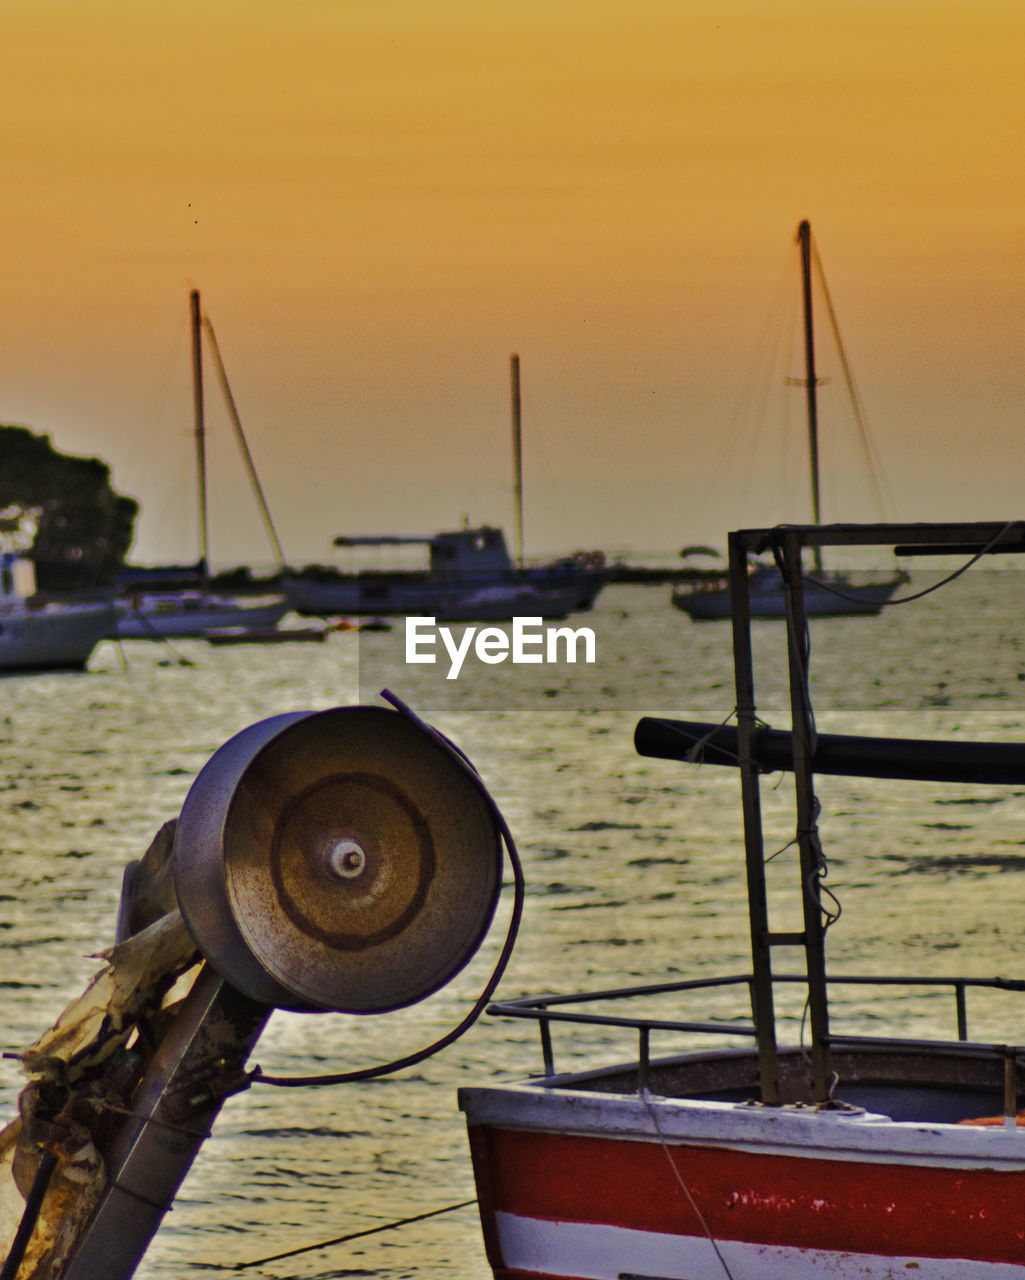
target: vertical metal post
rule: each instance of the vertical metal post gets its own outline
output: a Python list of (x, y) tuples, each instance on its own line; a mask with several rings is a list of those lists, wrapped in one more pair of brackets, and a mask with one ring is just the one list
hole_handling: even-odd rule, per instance
[(514, 482), (516, 529), (516, 545), (517, 567), (522, 569), (524, 561), (523, 522), (522, 453), (521, 414), (520, 363), (518, 354), (513, 354), (510, 359), (511, 371), (512, 424), (513, 440)]
[(957, 1037), (959, 1041), (966, 1041), (968, 1037), (967, 1030), (966, 991), (964, 982), (957, 982), (955, 986), (955, 991), (957, 1026)]
[[(801, 254), (805, 355), (805, 378), (809, 458), (813, 523), (818, 525), (821, 518), (820, 503), (819, 458), (817, 400), (817, 379), (815, 358), (811, 266), (811, 231), (809, 222), (803, 219), (798, 228), (798, 240)], [(822, 569), (821, 552), (817, 545), (813, 550), (813, 562), (817, 571)]]
[(1015, 1127), (1017, 1112), (1017, 1083), (1016, 1050), (1009, 1048), (1004, 1049), (1004, 1115), (1005, 1125), (1009, 1127)]
[(813, 1089), (815, 1102), (828, 1101), (832, 1072), (831, 1057), (828, 1039), (828, 1010), (825, 965), (823, 913), (818, 892), (821, 864), (817, 830), (817, 807), (813, 778), (814, 726), (810, 704), (806, 638), (807, 622), (804, 608), (800, 534), (788, 530), (783, 540), (792, 723), (797, 827), (803, 911), (809, 1018), (812, 1040)]
[(201, 326), (200, 296), (197, 290), (191, 290), (190, 297), (194, 406), (194, 430), (196, 451), (199, 531), (201, 570), (205, 580), (209, 572), (208, 547), (207, 491), (206, 474), (204, 403), (202, 373)]
[(729, 539), (729, 568), (740, 773), (753, 974), (751, 985), (752, 1014), (757, 1036), (761, 1097), (763, 1104), (779, 1105), (780, 1097), (764, 855), (758, 771), (754, 760), (753, 749), (756, 726), (753, 663), (751, 640), (747, 552), (740, 544), (736, 534), (731, 533)]
[(555, 1075), (553, 1046), (549, 1019), (544, 1017), (539, 1020), (539, 1028), (541, 1043), (544, 1074), (547, 1079)]

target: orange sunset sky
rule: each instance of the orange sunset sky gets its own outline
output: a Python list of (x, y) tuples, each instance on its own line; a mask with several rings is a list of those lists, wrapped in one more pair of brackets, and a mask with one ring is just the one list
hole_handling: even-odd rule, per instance
[[(793, 236), (800, 218), (811, 220), (897, 519), (1004, 519), (1024, 515), (1025, 449), (1025, 5), (1017, 0), (314, 0), (4, 0), (2, 30), (3, 305), (0, 309), (0, 420), (49, 432), (58, 448), (105, 458), (117, 488), (141, 500), (134, 557), (145, 560), (195, 557), (187, 291), (200, 288), (288, 559), (323, 561), (336, 533), (432, 532), (467, 519), (513, 527), (508, 356), (521, 354), (528, 554), (596, 547), (639, 554), (724, 538), (728, 527), (809, 518), (800, 439), (801, 392), (782, 383), (802, 371), (796, 359), (762, 386), (759, 372), (799, 296)], [(208, 362), (213, 563), (270, 561)], [(833, 432), (828, 397), (842, 400), (842, 377), (822, 342), (825, 519), (877, 519), (844, 418)], [(777, 415), (751, 418), (752, 402), (790, 397)]]

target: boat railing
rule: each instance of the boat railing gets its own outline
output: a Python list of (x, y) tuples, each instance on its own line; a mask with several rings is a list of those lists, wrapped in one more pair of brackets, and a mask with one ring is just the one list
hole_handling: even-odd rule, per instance
[[(757, 1038), (755, 1020), (658, 1018), (595, 1012), (568, 1007), (739, 986), (745, 986), (754, 1009), (754, 974), (736, 974), (574, 994), (529, 996), (494, 1002), (488, 1006), (489, 1015), (537, 1021), (539, 1029), (544, 1079), (557, 1076), (551, 1025), (555, 1023), (580, 1024), (637, 1031), (638, 1039), (638, 1093), (647, 1090), (650, 1076), (652, 1032)], [(1025, 1052), (1025, 1047), (994, 1043), (969, 1041), (967, 995), (969, 988), (1025, 993), (1025, 980), (955, 976), (877, 975), (830, 975), (829, 988), (845, 986), (948, 988), (953, 995), (957, 1039), (846, 1035), (831, 1031), (827, 1036), (831, 1047), (925, 1050), (968, 1049), (975, 1055), (1003, 1060), (1011, 1068)], [(808, 984), (805, 974), (774, 974), (773, 984)]]

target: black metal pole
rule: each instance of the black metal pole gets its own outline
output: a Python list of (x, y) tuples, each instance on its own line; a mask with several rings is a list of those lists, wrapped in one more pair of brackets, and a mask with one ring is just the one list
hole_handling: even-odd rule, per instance
[(192, 342), (193, 389), (194, 409), (194, 431), (196, 451), (199, 533), (201, 569), (204, 580), (209, 576), (207, 497), (205, 442), (204, 398), (202, 375), (201, 324), (200, 294), (195, 288), (190, 294), (190, 310)]
[[(972, 742), (818, 734), (813, 759), (816, 774), (870, 778), (1025, 786), (1025, 742)], [(738, 728), (715, 723), (642, 716), (635, 729), (635, 748), (643, 756), (713, 765), (740, 766)], [(793, 737), (791, 731), (757, 727), (751, 750), (759, 770), (766, 773), (793, 770)]]
[(524, 561), (523, 519), (522, 452), (520, 362), (518, 354), (513, 354), (510, 361), (511, 369), (511, 403), (513, 445), (517, 567), (522, 569)]
[(800, 535), (788, 532), (784, 539), (784, 563), (787, 597), (787, 619), (797, 835), (803, 916), (803, 934), (808, 990), (808, 1013), (812, 1042), (811, 1048), (813, 1096), (818, 1104), (828, 1101), (832, 1075), (825, 962), (825, 927), (819, 887), (825, 868), (818, 836), (818, 804), (814, 789), (813, 760), (816, 746), (815, 731), (809, 696), (810, 675), (806, 642), (807, 621), (804, 610)]
[(754, 683), (748, 588), (748, 555), (732, 533), (729, 540), (729, 566), (738, 742), (753, 975), (751, 983), (752, 1017), (756, 1029), (762, 1103), (777, 1105), (780, 1101), (780, 1092), (772, 978), (771, 951), (759, 786), (759, 772), (753, 752), (757, 724), (754, 700)]
[[(811, 265), (811, 234), (810, 223), (803, 219), (798, 229), (802, 271), (802, 293), (804, 322), (805, 378), (812, 508), (812, 520), (815, 525), (821, 524), (817, 401), (817, 381), (814, 340)], [(821, 551), (815, 546), (813, 556), (816, 570), (822, 570)]]

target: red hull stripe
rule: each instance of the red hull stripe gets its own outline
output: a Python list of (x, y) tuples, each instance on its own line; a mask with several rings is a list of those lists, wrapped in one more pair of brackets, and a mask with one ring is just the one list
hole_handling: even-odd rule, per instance
[[(476, 1127), (472, 1143), (484, 1217), (504, 1213), (522, 1219), (598, 1224), (638, 1231), (785, 1247), (898, 1257), (968, 1259), (1025, 1265), (1025, 1171), (1012, 1173), (784, 1156), (707, 1147), (510, 1130)], [(498, 1262), (492, 1235), (491, 1262)]]

